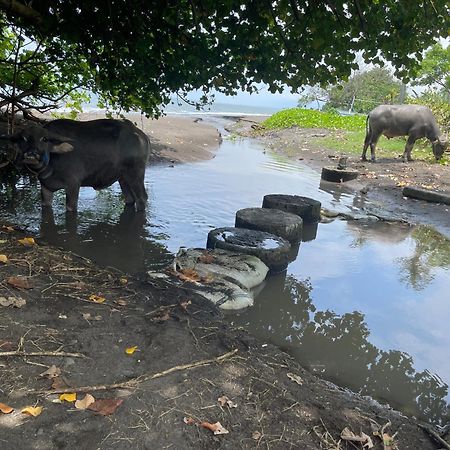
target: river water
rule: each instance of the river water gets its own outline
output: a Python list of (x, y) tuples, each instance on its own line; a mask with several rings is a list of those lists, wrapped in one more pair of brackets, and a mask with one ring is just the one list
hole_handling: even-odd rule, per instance
[[(238, 313), (226, 314), (227, 319), (235, 325), (244, 326), (264, 341), (273, 343), (290, 353), (313, 372), (342, 386), (373, 397), (411, 415), (439, 424), (449, 422), (450, 342), (450, 305), (448, 292), (450, 285), (450, 242), (443, 236), (429, 228), (374, 222), (336, 220), (307, 229), (296, 260), (290, 264), (286, 272), (269, 278), (252, 307)], [(87, 188), (81, 189), (78, 220), (65, 218), (63, 194), (55, 196), (54, 215), (41, 214), (38, 185), (20, 184), (12, 200), (2, 196), (0, 203), (2, 218), (22, 225), (40, 234), (43, 240), (73, 251), (106, 266), (112, 266), (133, 273), (162, 268), (169, 263), (180, 246), (205, 248), (207, 232), (215, 227), (234, 226), (235, 211), (241, 208), (261, 206), (263, 196), (270, 193), (283, 193), (307, 196), (321, 201), (323, 207), (344, 212), (357, 211), (365, 204), (363, 198), (348, 191), (345, 186), (321, 183), (319, 174), (305, 166), (269, 152), (253, 141), (246, 139), (228, 139), (223, 142), (214, 159), (203, 162), (179, 165), (156, 165), (148, 168), (145, 178), (150, 200), (146, 214), (124, 213), (118, 184), (100, 192)]]

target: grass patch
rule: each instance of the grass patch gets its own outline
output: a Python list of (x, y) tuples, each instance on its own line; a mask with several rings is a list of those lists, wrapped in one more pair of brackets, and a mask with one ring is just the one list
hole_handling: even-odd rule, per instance
[(334, 113), (330, 113), (313, 110), (309, 110), (298, 108), (292, 108), (277, 112), (269, 118), (264, 121), (261, 125), (268, 129), (287, 128), (294, 126), (305, 128), (325, 128), (337, 130), (346, 130), (350, 131), (365, 130), (366, 119), (366, 115), (342, 116)]

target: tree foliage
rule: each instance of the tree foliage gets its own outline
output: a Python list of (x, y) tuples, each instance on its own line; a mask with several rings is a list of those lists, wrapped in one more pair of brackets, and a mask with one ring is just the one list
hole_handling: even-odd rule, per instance
[(447, 0), (422, 0), (415, 2), (407, 0), (339, 0), (314, 2), (310, 0), (275, 0), (271, 1), (241, 0), (169, 0), (165, 2), (154, 0), (102, 0), (91, 2), (76, 0), (43, 0), (30, 2), (23, 0), (0, 0), (0, 9), (14, 24), (23, 26), (29, 35), (46, 41), (46, 55), (59, 60), (72, 58), (87, 66), (89, 77), (84, 79), (106, 103), (125, 110), (139, 109), (148, 114), (158, 113), (161, 104), (168, 103), (173, 92), (183, 95), (192, 90), (201, 88), (206, 96), (213, 89), (230, 95), (240, 89), (255, 91), (255, 83), (266, 82), (271, 92), (281, 91), (284, 83), (296, 89), (305, 84), (335, 83), (356, 68), (354, 57), (355, 52), (362, 51), (365, 59), (376, 62), (382, 57), (391, 62), (401, 76), (416, 68), (422, 50), (432, 44), (437, 37), (447, 35), (449, 8)]
[(374, 68), (368, 71), (355, 73), (348, 81), (339, 84), (331, 88), (329, 92), (329, 100), (327, 105), (336, 108), (350, 110), (362, 113), (367, 113), (375, 107), (381, 104), (391, 104), (400, 102), (400, 98), (402, 83), (394, 78), (388, 69), (384, 68)]
[(450, 98), (450, 45), (446, 49), (438, 42), (427, 51), (424, 58), (421, 62), (418, 72), (413, 84), (418, 85), (425, 85), (430, 86), (435, 85), (444, 93), (448, 101)]
[(60, 102), (68, 99), (73, 106), (77, 106), (84, 97), (77, 89), (88, 85), (88, 72), (87, 67), (79, 57), (68, 56), (60, 59), (46, 52), (46, 40), (36, 40), (28, 37), (23, 29), (10, 24), (1, 30), (0, 39), (0, 107), (7, 107), (12, 118), (15, 111), (22, 111), (25, 117), (32, 118), (32, 111), (46, 112), (59, 106)]

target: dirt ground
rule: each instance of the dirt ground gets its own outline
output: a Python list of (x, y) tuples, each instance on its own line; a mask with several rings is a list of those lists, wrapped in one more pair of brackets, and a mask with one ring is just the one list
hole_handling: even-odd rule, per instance
[[(348, 155), (348, 167), (359, 171), (358, 179), (342, 183), (321, 182), (321, 188), (330, 192), (338, 199), (341, 194), (358, 193), (358, 207), (370, 213), (375, 211), (388, 219), (404, 221), (413, 224), (431, 225), (450, 239), (450, 206), (426, 202), (403, 197), (402, 190), (404, 186), (420, 187), (450, 194), (450, 166), (418, 160), (408, 163), (403, 163), (400, 158), (378, 158), (376, 163), (360, 161), (359, 156)], [(342, 152), (322, 146), (317, 139), (334, 132), (326, 129), (303, 129), (295, 127), (281, 130), (256, 130), (251, 126), (260, 123), (263, 118), (251, 117), (237, 122), (231, 130), (242, 135), (257, 138), (268, 150), (276, 152), (303, 163), (319, 171), (326, 166), (336, 167), (338, 159), (343, 156)]]
[[(35, 449), (194, 449), (246, 448), (287, 449), (291, 448), (339, 450), (361, 448), (363, 444), (341, 440), (340, 435), (346, 427), (358, 435), (363, 432), (370, 436), (376, 449), (435, 449), (444, 447), (432, 430), (428, 432), (417, 422), (375, 402), (339, 388), (307, 372), (288, 355), (277, 348), (255, 339), (244, 330), (230, 326), (219, 311), (208, 302), (192, 294), (192, 283), (172, 275), (169, 281), (155, 280), (146, 274), (136, 277), (111, 269), (101, 268), (83, 258), (33, 240), (17, 225), (0, 224), (0, 290), (0, 448)], [(205, 146), (201, 133), (196, 139), (203, 157), (214, 148), (217, 132), (210, 131), (210, 146)], [(73, 396), (60, 398), (64, 391), (70, 394), (76, 393), (78, 401), (90, 393), (96, 401), (85, 410), (83, 403), (75, 404)], [(165, 147), (174, 148), (172, 141), (164, 142), (164, 130), (154, 137)], [(214, 434), (212, 430), (218, 421), (229, 433)], [(387, 423), (385, 446), (377, 435)], [(186, 119), (186, 130), (201, 124)], [(395, 446), (388, 447), (388, 436), (395, 435)], [(49, 375), (39, 376), (54, 365)], [(322, 159), (330, 161), (324, 149)], [(277, 143), (273, 135), (268, 142)]]

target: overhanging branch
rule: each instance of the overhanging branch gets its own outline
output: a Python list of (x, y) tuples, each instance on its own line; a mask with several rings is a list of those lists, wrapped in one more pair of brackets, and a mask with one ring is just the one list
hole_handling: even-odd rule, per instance
[(20, 17), (36, 25), (40, 25), (43, 21), (42, 15), (30, 7), (23, 3), (16, 0), (0, 0), (0, 8), (7, 12)]

